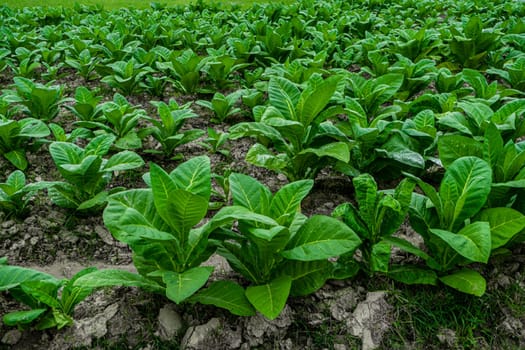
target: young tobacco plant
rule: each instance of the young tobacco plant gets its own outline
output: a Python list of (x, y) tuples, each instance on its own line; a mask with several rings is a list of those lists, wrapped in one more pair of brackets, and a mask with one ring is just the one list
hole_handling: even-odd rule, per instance
[(504, 64), (503, 69), (492, 68), (487, 70), (487, 73), (495, 75), (501, 78), (507, 82), (512, 88), (518, 90), (522, 93), (525, 91), (525, 56), (520, 56)]
[(229, 117), (240, 112), (242, 110), (239, 108), (235, 108), (235, 105), (244, 92), (243, 90), (239, 90), (226, 96), (218, 92), (215, 93), (211, 101), (199, 100), (195, 103), (210, 110), (214, 113), (214, 117), (209, 120), (214, 123), (222, 123)]
[(97, 96), (95, 91), (90, 91), (87, 87), (79, 86), (75, 91), (74, 101), (74, 105), (65, 107), (70, 110), (79, 121), (104, 121), (103, 112), (103, 105), (99, 105), (99, 103), (102, 99), (102, 96)]
[(33, 118), (45, 121), (50, 121), (58, 115), (60, 105), (67, 100), (63, 98), (64, 90), (62, 86), (53, 86), (43, 85), (22, 77), (14, 77), (14, 83), (15, 91), (10, 90), (6, 90), (10, 102), (16, 103), (22, 106), (22, 110), (29, 116)]
[[(392, 236), (404, 221), (411, 203), (411, 197), (415, 184), (412, 180), (403, 179), (393, 191), (378, 191), (376, 182), (370, 174), (361, 174), (353, 179), (355, 194), (358, 205), (357, 209), (352, 203), (344, 203), (334, 209), (332, 216), (340, 219), (358, 235), (362, 242), (359, 248), (361, 252), (361, 257), (358, 263), (361, 269), (365, 271), (369, 276), (377, 272), (388, 273), (390, 268), (391, 247), (399, 241), (403, 244), (402, 240)], [(343, 271), (352, 271), (351, 265), (356, 263), (352, 256), (342, 256), (337, 260)], [(351, 266), (343, 266), (347, 263)]]
[[(427, 265), (437, 272), (437, 279), (424, 282), (434, 284), (438, 279), (443, 283), (462, 292), (479, 296), (484, 294), (486, 287), (485, 279), (475, 270), (464, 267), (458, 270), (457, 267), (466, 265), (474, 262), (487, 263), (490, 256), (492, 247), (491, 227), (488, 221), (476, 221), (471, 219), (483, 208), (489, 195), (492, 181), (492, 173), (488, 163), (478, 157), (463, 157), (454, 161), (448, 168), (437, 192), (432, 186), (417, 178), (413, 177), (425, 195), (413, 193), (410, 209), (410, 221), (413, 227), (424, 239), (428, 254), (412, 246), (401, 247), (409, 252), (415, 254), (426, 261)], [(407, 282), (418, 278), (418, 274), (409, 273), (391, 277)]]
[(450, 51), (455, 60), (463, 67), (476, 69), (484, 65), (486, 57), (489, 53), (498, 43), (500, 39), (500, 33), (493, 30), (483, 29), (483, 23), (480, 17), (472, 16), (464, 25), (461, 31), (452, 26), (449, 29), (452, 35), (451, 41), (448, 43)]
[(79, 272), (70, 279), (57, 279), (53, 276), (33, 269), (7, 265), (7, 259), (0, 259), (0, 291), (8, 291), (11, 296), (18, 301), (28, 306), (30, 310), (10, 312), (2, 316), (5, 325), (10, 326), (26, 327), (32, 323), (36, 323), (35, 328), (41, 330), (52, 328), (60, 329), (73, 324), (73, 315), (75, 307), (92, 293), (93, 289), (89, 287), (74, 285), (79, 278), (97, 270), (93, 268), (88, 268)]
[(112, 101), (107, 102), (101, 105), (102, 113), (101, 121), (81, 121), (75, 122), (75, 125), (92, 130), (96, 130), (95, 133), (106, 133), (116, 136), (115, 147), (126, 150), (142, 148), (142, 139), (150, 132), (148, 129), (136, 130), (140, 119), (147, 119), (144, 110), (130, 104), (126, 98), (120, 94), (116, 93)]
[[(179, 106), (175, 100), (171, 99), (168, 105), (163, 102), (152, 102), (157, 108), (160, 119), (147, 118), (154, 126), (148, 129), (151, 134), (160, 144), (162, 148), (160, 152), (167, 156), (173, 156), (174, 150), (180, 146), (195, 140), (203, 135), (205, 132), (199, 129), (194, 129), (183, 131), (181, 129), (187, 119), (199, 117), (189, 108), (189, 104)], [(152, 149), (148, 152), (156, 153)]]
[(83, 211), (95, 211), (99, 209), (106, 203), (108, 195), (122, 190), (122, 188), (114, 188), (109, 191), (105, 190), (115, 171), (123, 171), (137, 168), (145, 164), (140, 156), (131, 151), (123, 151), (115, 154), (108, 159), (103, 158), (109, 151), (115, 140), (114, 135), (103, 134), (92, 139), (84, 149), (72, 143), (64, 142), (54, 142), (50, 144), (49, 149), (54, 162), (66, 182), (57, 182), (48, 189), (49, 198), (58, 206)]
[(77, 71), (77, 74), (84, 78), (85, 82), (93, 79), (95, 69), (100, 62), (100, 58), (93, 56), (89, 49), (86, 48), (79, 52), (78, 55), (69, 54), (65, 59), (65, 64), (71, 67)]
[(233, 213), (225, 213), (219, 219), (212, 218), (206, 225), (197, 225), (206, 217), (211, 191), (211, 171), (209, 157), (200, 156), (191, 159), (179, 166), (169, 174), (155, 164), (150, 164), (150, 173), (143, 177), (149, 185), (149, 188), (127, 190), (110, 196), (104, 215), (104, 223), (115, 238), (129, 245), (133, 253), (133, 261), (139, 275), (119, 270), (100, 270), (78, 281), (79, 284), (100, 287), (116, 285), (130, 285), (149, 289), (163, 294), (176, 303), (187, 301), (211, 304), (225, 308), (237, 315), (253, 315), (254, 311), (244, 295), (244, 290), (231, 282), (221, 281), (213, 284), (203, 291), (200, 298), (195, 293), (205, 285), (213, 270), (211, 266), (201, 266), (216, 249), (210, 242), (209, 235), (220, 226), (234, 220)]
[(202, 92), (200, 87), (201, 79), (201, 72), (206, 63), (212, 58), (208, 57), (205, 58), (197, 55), (193, 50), (189, 49), (181, 53), (175, 51), (169, 56), (170, 61), (157, 63), (157, 68), (160, 70), (166, 70), (175, 78), (174, 82), (176, 89), (186, 93)]
[(26, 184), (26, 178), (23, 172), (18, 169), (10, 174), (4, 183), (0, 183), (0, 211), (6, 213), (7, 217), (13, 216), (18, 217), (22, 217), (26, 214), (28, 209), (27, 206), (33, 195), (38, 191), (49, 187), (53, 182), (42, 181), (34, 183)]
[(308, 81), (303, 91), (299, 90), (298, 86), (285, 78), (277, 77), (271, 78), (268, 86), (269, 106), (257, 106), (254, 110), (255, 122), (245, 122), (237, 124), (229, 129), (230, 139), (236, 139), (248, 136), (257, 137), (258, 141), (247, 153), (246, 160), (252, 164), (282, 173), (291, 181), (306, 178), (314, 178), (320, 170), (329, 165), (339, 162), (347, 163), (349, 159), (349, 149), (346, 136), (334, 126), (328, 119), (342, 112), (342, 108), (337, 106), (327, 107), (335, 93), (341, 80), (341, 76), (333, 76), (323, 80), (320, 75), (314, 73)]
[(483, 159), (488, 162), (492, 170), (493, 181), (488, 199), (488, 203), (489, 207), (513, 207), (523, 200), (519, 189), (525, 188), (525, 143), (521, 142), (515, 143), (512, 139), (504, 143), (501, 131), (492, 123), (487, 126), (482, 140), (477, 140), (473, 138), (460, 135), (445, 135), (440, 137), (438, 141), (438, 149), (443, 166), (447, 169), (452, 162), (461, 157), (466, 156), (475, 156)]
[(203, 141), (198, 144), (205, 148), (212, 154), (218, 153), (223, 155), (226, 157), (230, 157), (230, 151), (226, 145), (230, 138), (230, 134), (225, 132), (225, 133), (217, 131), (212, 128), (208, 127), (207, 132), (208, 137)]
[(144, 64), (138, 64), (134, 58), (126, 62), (124, 61), (118, 61), (107, 65), (112, 69), (112, 74), (105, 76), (100, 80), (121, 93), (126, 96), (130, 96), (143, 90), (147, 87), (143, 80), (146, 75), (153, 73), (152, 69)]
[(307, 295), (322, 287), (327, 279), (332, 277), (333, 264), (327, 259), (345, 254), (350, 254), (361, 244), (358, 236), (347, 226), (334, 218), (318, 215), (308, 218), (300, 213), (300, 203), (313, 187), (313, 180), (301, 180), (287, 184), (273, 195), (268, 188), (249, 176), (235, 173), (229, 176), (229, 183), (234, 206), (222, 208), (213, 219), (221, 222), (223, 217), (233, 217), (237, 223), (236, 229), (221, 228), (212, 236), (220, 241), (218, 253), (225, 257), (234, 270), (243, 275), (250, 283), (245, 292), (247, 298), (253, 307), (269, 319), (275, 319), (284, 308), (288, 295)]
[(43, 138), (47, 137), (50, 133), (49, 129), (43, 121), (32, 118), (26, 118), (18, 120), (7, 119), (0, 115), (0, 156), (2, 156), (17, 168), (24, 171), (28, 166), (28, 162), (26, 156), (26, 150), (37, 150), (44, 142)]

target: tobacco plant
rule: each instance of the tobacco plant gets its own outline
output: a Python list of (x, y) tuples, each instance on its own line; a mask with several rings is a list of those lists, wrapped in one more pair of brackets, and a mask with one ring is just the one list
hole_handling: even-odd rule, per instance
[(239, 90), (226, 96), (218, 92), (215, 93), (211, 101), (199, 100), (195, 103), (212, 111), (214, 115), (210, 120), (214, 123), (223, 123), (227, 118), (240, 112), (241, 110), (240, 108), (236, 108), (235, 105), (244, 92), (243, 90)]
[(83, 121), (75, 122), (75, 125), (92, 130), (96, 133), (104, 133), (111, 134), (116, 136), (115, 147), (126, 150), (142, 148), (142, 139), (148, 134), (149, 130), (145, 129), (137, 130), (136, 129), (141, 119), (148, 119), (145, 114), (145, 111), (136, 106), (132, 106), (124, 96), (116, 93), (112, 101), (107, 102), (101, 105), (102, 115), (99, 121)]
[(23, 172), (19, 170), (16, 170), (9, 175), (4, 183), (0, 183), (0, 211), (6, 213), (7, 217), (13, 216), (18, 217), (23, 217), (28, 212), (28, 204), (37, 191), (47, 188), (54, 183), (50, 182), (42, 181), (34, 183), (26, 184), (26, 178)]
[(140, 156), (131, 151), (124, 151), (114, 154), (108, 159), (103, 158), (109, 151), (115, 140), (114, 135), (103, 134), (92, 139), (84, 149), (72, 143), (64, 142), (54, 142), (50, 144), (49, 149), (54, 162), (60, 173), (66, 181), (54, 183), (48, 190), (49, 197), (58, 206), (86, 212), (99, 210), (105, 203), (109, 194), (120, 191), (123, 189), (119, 187), (106, 190), (114, 172), (134, 169), (143, 165), (143, 161)]
[[(443, 283), (462, 292), (479, 296), (485, 293), (486, 285), (485, 279), (475, 270), (464, 266), (472, 262), (487, 263), (491, 253), (491, 228), (489, 222), (472, 220), (484, 206), (488, 197), (492, 180), (491, 170), (489, 164), (483, 160), (476, 157), (463, 157), (454, 161), (448, 168), (437, 192), (431, 185), (415, 178), (424, 195), (413, 192), (410, 210), (410, 221), (413, 227), (424, 239), (428, 254), (423, 252), (412, 246), (405, 250), (417, 255), (426, 261), (427, 265), (436, 271), (439, 280)], [(406, 282), (418, 276), (417, 274), (402, 275), (401, 280)], [(430, 279), (427, 283), (437, 283)]]
[[(154, 125), (148, 130), (151, 134), (160, 144), (162, 148), (161, 153), (167, 156), (172, 156), (175, 149), (180, 146), (195, 140), (203, 135), (204, 131), (197, 129), (193, 129), (180, 131), (187, 119), (199, 117), (189, 108), (189, 104), (179, 106), (175, 100), (171, 99), (168, 105), (163, 102), (152, 102), (157, 108), (160, 119), (146, 118)], [(152, 149), (149, 152), (155, 153)]]
[(9, 102), (16, 103), (22, 106), (22, 109), (28, 116), (45, 121), (49, 121), (53, 119), (58, 115), (60, 106), (66, 100), (63, 98), (64, 88), (61, 86), (53, 86), (43, 85), (22, 77), (14, 77), (14, 83), (15, 91), (10, 90), (6, 90)]
[[(94, 287), (120, 285), (131, 285), (148, 289), (163, 294), (176, 303), (199, 300), (195, 293), (205, 285), (213, 270), (212, 266), (200, 266), (216, 251), (209, 239), (210, 234), (221, 225), (233, 221), (233, 214), (226, 212), (218, 219), (212, 218), (208, 223), (198, 226), (208, 212), (208, 205), (211, 192), (211, 173), (209, 157), (199, 156), (181, 164), (169, 174), (155, 164), (150, 164), (150, 172), (145, 178), (149, 188), (128, 190), (112, 195), (104, 212), (104, 222), (115, 238), (129, 245), (133, 253), (133, 262), (139, 274), (134, 274), (119, 270), (100, 270), (76, 282)], [(232, 283), (223, 281), (214, 283), (204, 291), (201, 301), (225, 308), (238, 315), (251, 315), (255, 313), (244, 295), (244, 290)]]
[(351, 254), (361, 242), (356, 234), (347, 226), (335, 219), (326, 216), (316, 215), (308, 218), (300, 213), (300, 204), (313, 186), (313, 180), (301, 180), (287, 184), (274, 194), (266, 187), (249, 176), (235, 173), (229, 176), (229, 184), (233, 201), (233, 206), (221, 209), (213, 219), (217, 220), (227, 212), (234, 217), (238, 224), (236, 229), (224, 228), (213, 236), (221, 240), (218, 253), (225, 257), (233, 269), (245, 277), (250, 283), (245, 292), (247, 298), (254, 308), (270, 319), (276, 318), (282, 310), (289, 295), (306, 295), (316, 291), (332, 276), (333, 266), (327, 259), (345, 254)]
[(144, 82), (144, 77), (149, 74), (151, 74), (153, 70), (146, 65), (137, 63), (135, 59), (132, 59), (126, 62), (124, 61), (118, 61), (107, 65), (112, 69), (112, 74), (105, 76), (100, 80), (121, 93), (126, 96), (129, 96), (135, 94), (143, 90), (148, 87)]
[[(410, 205), (412, 192), (415, 186), (414, 182), (407, 179), (402, 180), (400, 184), (393, 191), (378, 191), (376, 182), (370, 174), (363, 174), (354, 178), (353, 180), (358, 208), (351, 203), (344, 203), (334, 209), (332, 216), (340, 219), (358, 235), (362, 242), (359, 248), (361, 255), (358, 265), (368, 274), (372, 275), (377, 272), (388, 273), (390, 268), (391, 247), (397, 243), (407, 245), (399, 238), (392, 237), (406, 218)], [(345, 270), (352, 271), (351, 266), (343, 266), (346, 264), (351, 265), (356, 263), (351, 255), (338, 258), (338, 264)]]
[(66, 106), (66, 108), (70, 110), (78, 120), (83, 121), (103, 121), (103, 105), (99, 105), (99, 103), (102, 99), (102, 96), (97, 96), (95, 91), (90, 91), (87, 87), (80, 86), (75, 90), (74, 101), (75, 103), (71, 106)]
[(324, 80), (318, 75), (312, 75), (303, 91), (290, 81), (280, 77), (275, 77), (270, 80), (268, 87), (269, 105), (265, 107), (261, 106), (254, 109), (255, 122), (246, 122), (237, 124), (229, 129), (231, 139), (249, 136), (257, 137), (258, 141), (247, 153), (246, 160), (252, 164), (282, 173), (291, 181), (306, 178), (314, 178), (321, 169), (338, 161), (346, 163), (349, 161), (349, 151), (346, 136), (334, 126), (328, 119), (342, 112), (342, 108), (337, 106), (327, 107), (335, 93), (341, 80), (341, 76), (333, 76)]
[(44, 142), (43, 138), (47, 137), (50, 133), (48, 127), (40, 120), (32, 118), (26, 118), (18, 120), (7, 119), (0, 115), (0, 155), (6, 159), (17, 168), (24, 171), (28, 165), (26, 154), (26, 150), (37, 150)]
[(490, 194), (488, 198), (488, 203), (490, 207), (510, 207), (524, 200), (523, 196), (520, 193), (519, 189), (525, 188), (525, 143), (521, 142), (515, 143), (512, 139), (505, 143), (500, 131), (497, 128), (495, 124), (492, 123), (487, 126), (482, 140), (478, 140), (460, 135), (446, 135), (439, 138), (438, 144), (438, 148), (443, 166), (447, 168), (458, 158), (466, 156), (475, 156), (483, 159), (491, 166), (493, 181)]
[(0, 291), (8, 291), (11, 296), (18, 301), (28, 306), (30, 310), (9, 312), (3, 315), (3, 322), (8, 326), (26, 327), (32, 323), (36, 323), (35, 328), (41, 330), (52, 328), (60, 329), (64, 327), (73, 325), (73, 315), (75, 307), (92, 293), (93, 289), (89, 287), (74, 285), (79, 278), (93, 272), (96, 268), (87, 268), (77, 273), (70, 279), (58, 279), (49, 274), (28, 268), (7, 265), (7, 259), (0, 259)]
[(462, 67), (471, 68), (480, 68), (485, 64), (486, 57), (493, 48), (497, 45), (501, 35), (495, 30), (484, 29), (482, 20), (477, 16), (472, 16), (463, 26), (460, 31), (454, 26), (449, 27), (452, 37), (448, 44), (451, 53), (455, 59)]
[(77, 71), (77, 74), (84, 78), (85, 82), (94, 79), (94, 75), (95, 69), (100, 62), (100, 58), (93, 56), (89, 49), (85, 48), (76, 55), (68, 55), (65, 60), (65, 64), (73, 68)]

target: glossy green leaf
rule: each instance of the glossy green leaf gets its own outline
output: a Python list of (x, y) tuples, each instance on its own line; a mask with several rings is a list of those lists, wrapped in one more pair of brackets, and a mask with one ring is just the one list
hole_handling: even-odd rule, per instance
[(317, 215), (310, 217), (306, 222), (293, 237), (287, 246), (286, 250), (281, 254), (288, 259), (305, 261), (320, 260), (341, 255), (355, 250), (361, 242), (359, 238), (348, 226), (336, 219), (326, 216)]
[(182, 302), (191, 296), (206, 284), (213, 270), (213, 267), (196, 267), (180, 273), (169, 271), (162, 272), (162, 276), (163, 280), (166, 285), (166, 296), (171, 300), (178, 304)]
[(251, 304), (268, 319), (272, 320), (279, 316), (285, 305), (290, 292), (292, 281), (291, 277), (283, 276), (263, 285), (255, 286), (251, 286), (246, 289), (246, 295)]
[(213, 283), (207, 288), (200, 291), (191, 297), (191, 301), (199, 302), (200, 304), (211, 305), (226, 309), (233, 314), (239, 316), (251, 316), (255, 314), (255, 310), (248, 300), (245, 294), (245, 291), (242, 287), (235, 283), (230, 281), (218, 281)]
[(492, 170), (486, 161), (475, 157), (462, 157), (453, 162), (447, 170), (441, 183), (439, 192), (443, 205), (444, 210), (443, 214), (450, 229), (455, 227), (478, 212), (484, 205), (490, 192), (490, 188), (492, 180)]
[(429, 229), (432, 233), (440, 238), (444, 241), (459, 254), (473, 262), (478, 262), (487, 263), (491, 250), (491, 235), (489, 223), (478, 221), (466, 226), (457, 233), (453, 233), (448, 231), (437, 229)]
[(468, 269), (464, 269), (449, 275), (440, 277), (439, 280), (446, 285), (462, 292), (480, 297), (485, 293), (486, 287), (486, 282), (484, 278), (477, 272), (473, 270)]
[(123, 270), (111, 269), (102, 269), (90, 272), (79, 277), (73, 282), (73, 287), (88, 288), (95, 288), (119, 286), (128, 287), (138, 287), (150, 291), (160, 293), (164, 293), (164, 288), (154, 281), (138, 274)]
[(482, 211), (479, 215), (478, 220), (488, 222), (490, 226), (491, 236), (492, 250), (503, 246), (519, 233), (525, 230), (525, 215), (514, 209), (510, 208), (490, 208)]

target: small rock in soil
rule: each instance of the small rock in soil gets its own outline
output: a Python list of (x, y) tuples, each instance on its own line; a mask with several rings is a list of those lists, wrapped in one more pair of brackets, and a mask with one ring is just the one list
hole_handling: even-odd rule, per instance
[(438, 332), (437, 337), (441, 344), (443, 344), (449, 347), (454, 347), (457, 342), (456, 332), (453, 330), (447, 328), (443, 328)]
[(102, 312), (90, 318), (86, 318), (76, 321), (73, 327), (69, 328), (62, 336), (56, 337), (50, 349), (65, 349), (74, 346), (83, 346), (90, 347), (92, 344), (93, 338), (100, 338), (106, 335), (108, 331), (107, 324), (108, 320), (114, 317), (118, 311), (119, 307), (118, 302), (110, 305)]
[(6, 229), (11, 227), (15, 225), (15, 221), (13, 220), (10, 220), (3, 222), (1, 225), (2, 228)]
[(99, 225), (96, 225), (94, 229), (97, 234), (102, 240), (105, 244), (110, 245), (114, 245), (115, 243), (115, 241), (112, 236), (103, 226)]
[(367, 293), (366, 300), (358, 304), (353, 313), (351, 318), (347, 321), (347, 325), (352, 335), (362, 338), (362, 350), (369, 350), (376, 349), (380, 344), (383, 336), (390, 327), (391, 323), (391, 312), (393, 308), (386, 301), (386, 292), (380, 291)]
[(333, 295), (333, 299), (328, 302), (330, 313), (333, 318), (338, 321), (347, 320), (351, 316), (352, 310), (356, 307), (357, 303), (358, 297), (357, 293), (350, 287), (336, 291)]
[(5, 333), (1, 340), (2, 343), (8, 345), (13, 345), (17, 344), (20, 340), (22, 336), (22, 333), (18, 330), (14, 329), (16, 330), (11, 330)]
[(169, 304), (161, 308), (158, 316), (159, 326), (158, 334), (161, 339), (165, 341), (173, 340), (183, 328), (183, 323), (180, 315), (174, 309), (173, 305)]
[(210, 341), (213, 337), (213, 333), (217, 331), (221, 325), (221, 321), (217, 318), (213, 318), (204, 325), (194, 326), (189, 328), (183, 338), (181, 345), (181, 349), (190, 349), (195, 350), (202, 349), (202, 350), (210, 348)]
[(286, 305), (279, 317), (274, 320), (269, 320), (259, 314), (248, 319), (245, 330), (246, 331), (245, 338), (248, 342), (250, 347), (252, 347), (263, 344), (265, 335), (267, 338), (277, 339), (281, 338), (286, 332), (287, 328), (292, 325), (294, 317), (293, 312), (290, 307)]

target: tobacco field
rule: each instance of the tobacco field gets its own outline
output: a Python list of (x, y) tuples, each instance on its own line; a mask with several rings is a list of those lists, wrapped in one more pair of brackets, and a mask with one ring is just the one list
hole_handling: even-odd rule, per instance
[(147, 9), (126, 8), (107, 10), (100, 6), (12, 8), (0, 5), (0, 307), (0, 349), (520, 349), (525, 347), (525, 5), (523, 1), (449, 0), (340, 1), (301, 0), (287, 5), (274, 2), (247, 7), (199, 2), (174, 7), (152, 2)]

